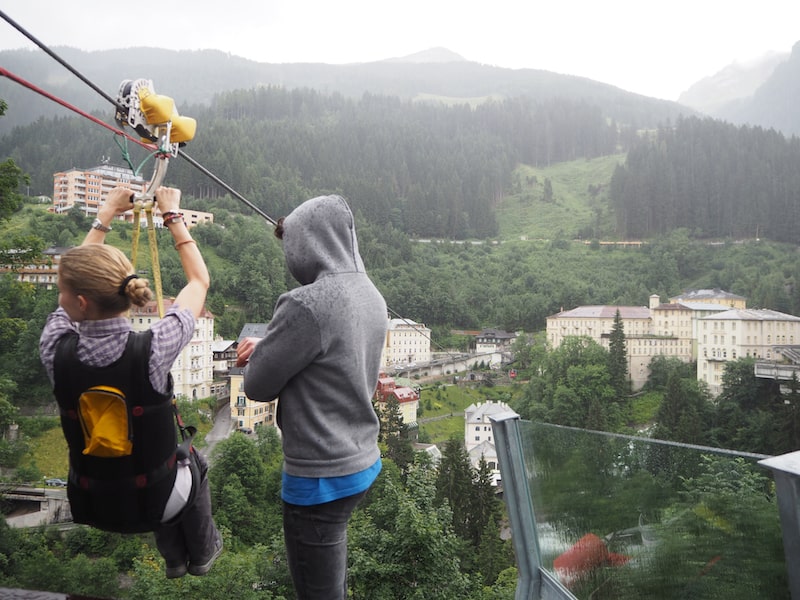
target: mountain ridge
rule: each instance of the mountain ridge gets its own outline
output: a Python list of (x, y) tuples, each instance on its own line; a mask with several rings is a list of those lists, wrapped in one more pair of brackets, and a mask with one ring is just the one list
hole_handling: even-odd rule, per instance
[[(332, 65), (317, 63), (260, 63), (216, 50), (176, 51), (153, 48), (134, 48), (90, 52), (64, 47), (53, 51), (101, 89), (114, 97), (121, 80), (143, 78), (152, 79), (156, 93), (171, 96), (178, 105), (207, 104), (220, 92), (273, 85), (288, 88), (312, 88), (324, 93), (337, 93), (351, 97), (359, 97), (366, 93), (394, 96), (412, 100), (423, 94), (427, 97), (465, 98), (465, 104), (476, 98), (506, 98), (525, 95), (539, 102), (561, 97), (598, 106), (606, 118), (640, 127), (654, 127), (661, 123), (674, 120), (681, 114), (695, 114), (694, 110), (673, 102), (647, 97), (586, 78), (533, 69), (509, 69), (472, 62), (444, 48), (435, 48), (403, 57), (367, 63)], [(108, 103), (45, 53), (27, 50), (0, 51), (0, 63), (9, 71), (86, 111), (109, 111)], [(67, 114), (66, 110), (0, 77), (0, 95), (10, 107), (0, 124), (0, 136), (16, 126), (28, 124), (40, 118)]]
[(707, 114), (713, 114), (725, 108), (725, 106), (753, 96), (757, 89), (769, 79), (778, 65), (788, 60), (790, 53), (769, 52), (749, 61), (735, 61), (727, 65), (717, 72), (696, 82), (679, 96), (678, 102), (696, 109)]
[[(730, 63), (712, 75), (695, 82), (674, 102), (642, 96), (596, 80), (538, 69), (512, 69), (470, 61), (447, 47), (433, 47), (411, 54), (369, 62), (338, 65), (322, 63), (262, 63), (219, 50), (167, 50), (150, 46), (98, 51), (84, 51), (69, 47), (56, 47), (52, 50), (112, 97), (123, 79), (150, 78), (157, 92), (174, 98), (178, 105), (208, 104), (220, 92), (266, 86), (315, 89), (323, 93), (337, 93), (356, 98), (366, 93), (395, 96), (412, 100), (475, 103), (526, 95), (539, 102), (561, 97), (597, 105), (606, 118), (641, 128), (652, 128), (676, 120), (679, 115), (703, 114), (737, 124), (777, 128), (786, 135), (800, 134), (800, 115), (787, 100), (800, 94), (800, 45), (796, 44), (791, 53), (768, 53), (751, 61)], [(24, 49), (0, 51), (0, 64), (13, 73), (86, 111), (109, 111), (108, 104), (44, 52)], [(65, 115), (65, 109), (20, 87), (4, 78), (0, 78), (0, 96), (10, 105), (5, 118), (0, 119), (0, 136), (43, 117)]]
[(459, 54), (443, 47), (433, 47), (428, 49), (400, 57), (389, 58), (380, 60), (375, 62), (393, 63), (391, 62), (414, 63), (437, 63), (460, 62), (471, 62)]
[(740, 125), (746, 125), (777, 130), (787, 136), (800, 135), (800, 114), (794, 101), (800, 93), (800, 42), (797, 42), (788, 54), (777, 53), (764, 56), (762, 61), (749, 64), (730, 64), (714, 75), (695, 84), (680, 97), (680, 101), (711, 117)]

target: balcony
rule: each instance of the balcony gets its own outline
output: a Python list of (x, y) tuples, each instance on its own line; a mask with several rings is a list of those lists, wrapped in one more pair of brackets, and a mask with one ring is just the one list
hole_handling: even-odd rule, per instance
[(515, 598), (537, 600), (712, 599), (800, 599), (800, 572), (786, 567), (800, 563), (799, 493), (800, 453), (771, 457), (523, 421), (514, 413), (505, 413), (492, 419), (519, 574)]

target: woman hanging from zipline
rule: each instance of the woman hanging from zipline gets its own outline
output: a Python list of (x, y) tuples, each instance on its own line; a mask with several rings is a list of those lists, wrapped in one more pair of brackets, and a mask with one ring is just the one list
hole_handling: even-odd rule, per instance
[(127, 257), (118, 249), (103, 243), (115, 217), (134, 208), (132, 191), (118, 187), (109, 192), (82, 244), (63, 253), (58, 269), (59, 306), (48, 318), (40, 339), (40, 356), (50, 378), (61, 413), (62, 428), (69, 447), (70, 471), (67, 491), (74, 520), (101, 529), (123, 533), (153, 531), (159, 551), (165, 559), (167, 578), (207, 574), (222, 550), (222, 539), (212, 519), (206, 460), (191, 447), (191, 435), (179, 446), (176, 423), (184, 430), (174, 406), (171, 366), (194, 335), (195, 322), (203, 310), (209, 283), (208, 269), (179, 212), (181, 194), (179, 189), (159, 187), (154, 196), (164, 221), (174, 240), (187, 281), (164, 316), (144, 332), (133, 332), (127, 313), (132, 305), (143, 306), (153, 297), (147, 280), (139, 278)]

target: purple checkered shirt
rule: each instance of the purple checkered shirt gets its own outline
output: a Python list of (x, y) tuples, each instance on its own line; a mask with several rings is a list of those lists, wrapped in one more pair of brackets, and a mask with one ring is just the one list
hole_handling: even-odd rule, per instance
[[(124, 317), (74, 323), (60, 306), (49, 315), (41, 336), (39, 347), (41, 360), (46, 369), (51, 382), (53, 383), (53, 364), (57, 342), (64, 334), (75, 331), (79, 333), (77, 348), (77, 358), (87, 365), (100, 367), (109, 365), (121, 357), (124, 351), (131, 328), (130, 321)], [(168, 374), (176, 358), (193, 337), (195, 324), (194, 316), (189, 309), (180, 309), (176, 304), (172, 304), (162, 319), (151, 326), (153, 333), (149, 366), (150, 381), (156, 390), (163, 393), (167, 391)]]

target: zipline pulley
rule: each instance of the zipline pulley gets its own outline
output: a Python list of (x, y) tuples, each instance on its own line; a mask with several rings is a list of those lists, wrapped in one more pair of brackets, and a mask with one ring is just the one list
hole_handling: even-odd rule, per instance
[(196, 130), (196, 122), (193, 118), (180, 116), (176, 110), (174, 100), (167, 96), (156, 94), (151, 80), (143, 79), (123, 80), (119, 88), (115, 118), (120, 127), (129, 126), (145, 141), (158, 144), (155, 154), (156, 163), (153, 175), (145, 191), (136, 198), (140, 200), (152, 200), (156, 189), (162, 184), (170, 158), (178, 156), (179, 147), (194, 138)]
[(179, 116), (173, 98), (154, 93), (152, 81), (145, 79), (136, 80), (124, 80), (119, 87), (115, 119), (120, 127), (130, 126), (144, 141), (157, 144), (157, 148), (154, 154), (155, 166), (152, 178), (144, 191), (134, 197), (134, 214), (131, 262), (135, 269), (138, 252), (141, 210), (145, 210), (157, 305), (160, 318), (164, 315), (163, 297), (158, 249), (153, 216), (156, 190), (161, 186), (165, 177), (170, 158), (177, 156), (179, 148), (194, 137), (197, 122), (192, 118)]

